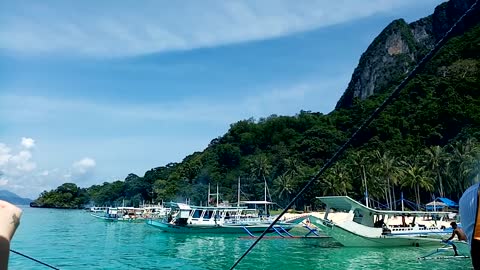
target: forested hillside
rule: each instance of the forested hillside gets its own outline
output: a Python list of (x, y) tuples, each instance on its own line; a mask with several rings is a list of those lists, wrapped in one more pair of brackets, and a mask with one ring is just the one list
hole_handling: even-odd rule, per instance
[[(432, 196), (448, 196), (456, 200), (467, 186), (476, 181), (480, 166), (480, 30), (477, 16), (464, 26), (464, 30), (446, 44), (402, 93), (361, 136), (335, 166), (328, 170), (326, 175), (295, 205), (300, 210), (306, 205), (317, 206), (315, 196), (345, 194), (359, 200), (363, 198), (364, 187), (366, 182), (371, 198), (383, 204), (388, 204), (398, 199), (401, 191), (410, 200), (426, 203), (431, 200)], [(76, 190), (74, 195), (54, 196), (72, 190), (74, 186), (68, 185), (68, 190), (61, 188), (43, 193), (35, 202), (41, 206), (66, 205), (66, 201), (81, 196), (80, 202), (89, 200), (97, 205), (116, 205), (124, 201), (136, 205), (143, 201), (180, 201), (188, 198), (194, 203), (206, 202), (208, 183), (215, 187), (218, 183), (223, 200), (236, 201), (238, 177), (242, 182), (242, 199), (258, 200), (263, 198), (264, 182), (267, 182), (272, 199), (284, 206), (314, 173), (351, 134), (356, 127), (373, 111), (406, 73), (405, 64), (388, 66), (388, 72), (395, 75), (382, 81), (383, 90), (362, 98), (352, 98), (350, 106), (341, 106), (327, 115), (303, 110), (294, 116), (281, 116), (273, 115), (266, 118), (241, 120), (231, 125), (227, 133), (213, 140), (204, 151), (191, 154), (180, 163), (173, 163), (149, 170), (142, 176), (131, 174), (124, 180)], [(396, 53), (394, 57), (402, 58), (409, 57), (410, 51)], [(382, 42), (380, 34), (374, 42)], [(367, 60), (363, 56), (360, 65)]]

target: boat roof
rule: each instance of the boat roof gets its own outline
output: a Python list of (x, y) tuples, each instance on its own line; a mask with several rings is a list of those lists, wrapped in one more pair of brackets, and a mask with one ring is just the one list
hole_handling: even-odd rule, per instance
[[(358, 202), (347, 196), (325, 196), (316, 198), (327, 205), (327, 207), (338, 210), (343, 210), (347, 211), (359, 209), (363, 212), (369, 212), (374, 214), (383, 215), (394, 215), (398, 216), (405, 215), (416, 216), (420, 216), (431, 215), (433, 212), (421, 211), (405, 211), (383, 210), (373, 209), (366, 206)], [(435, 212), (435, 214), (448, 214), (451, 212)]]
[(261, 204), (265, 205), (266, 203), (266, 205), (275, 204), (275, 203), (267, 201), (241, 201), (242, 204)]
[(212, 210), (216, 209), (233, 210), (237, 210), (242, 209), (240, 210), (244, 210), (248, 209), (246, 207), (228, 206), (196, 206), (190, 205), (183, 203), (179, 203), (171, 202), (165, 204), (168, 205), (168, 206), (178, 208), (181, 210), (185, 210), (202, 209), (208, 209)]
[(118, 210), (143, 210), (143, 208), (128, 207), (117, 207)]

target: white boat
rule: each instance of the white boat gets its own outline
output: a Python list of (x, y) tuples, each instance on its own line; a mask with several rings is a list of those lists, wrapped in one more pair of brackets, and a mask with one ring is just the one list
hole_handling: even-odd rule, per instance
[[(347, 196), (328, 196), (326, 197), (316, 197), (325, 204), (327, 208), (323, 219), (314, 217), (311, 217), (311, 222), (322, 229), (323, 232), (345, 246), (358, 247), (410, 246), (441, 245), (441, 240), (442, 236), (450, 235), (452, 230), (445, 230), (442, 226), (440, 221), (434, 220), (423, 220), (423, 225), (420, 218), (434, 215), (435, 217), (444, 216), (449, 216), (449, 212), (396, 211), (378, 210), (370, 208), (354, 200)], [(329, 219), (329, 215), (332, 210), (342, 212), (346, 212), (340, 220)], [(411, 222), (406, 222), (407, 217)]]
[(105, 212), (99, 213), (92, 213), (91, 215), (97, 218), (107, 221), (116, 221), (139, 222), (144, 222), (146, 218), (164, 218), (170, 209), (162, 206), (156, 205), (151, 206), (146, 206), (138, 208), (132, 207), (123, 207), (107, 208)]
[(100, 212), (105, 213), (106, 211), (109, 207), (101, 207), (93, 206), (89, 208), (86, 210), (89, 212), (99, 213)]
[[(173, 212), (165, 219), (160, 220), (150, 219), (146, 223), (167, 232), (188, 233), (256, 233), (265, 231), (273, 221), (273, 217), (268, 217), (265, 215), (259, 215), (255, 209), (249, 209), (243, 206), (217, 206), (213, 207), (207, 206), (192, 206), (181, 203), (172, 203)], [(271, 231), (286, 232), (298, 224), (293, 222), (278, 222)]]

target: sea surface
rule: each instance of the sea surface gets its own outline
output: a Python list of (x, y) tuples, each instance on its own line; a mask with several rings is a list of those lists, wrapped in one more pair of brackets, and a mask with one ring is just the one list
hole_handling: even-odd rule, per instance
[[(21, 224), (15, 235), (11, 248), (61, 269), (229, 269), (234, 263), (254, 241), (250, 239), (242, 239), (237, 235), (186, 235), (165, 233), (144, 223), (106, 222), (95, 218), (85, 211), (48, 209), (25, 208)], [(341, 247), (330, 239), (265, 239), (260, 242), (236, 269), (349, 269), (393, 269), (397, 270), (428, 269), (472, 269), (468, 260), (464, 259), (420, 261), (416, 259), (431, 252), (434, 248), (349, 248)], [(50, 269), (37, 263), (15, 254), (10, 253), (10, 269)], [(299, 228), (294, 232), (299, 235), (306, 233), (305, 229)]]

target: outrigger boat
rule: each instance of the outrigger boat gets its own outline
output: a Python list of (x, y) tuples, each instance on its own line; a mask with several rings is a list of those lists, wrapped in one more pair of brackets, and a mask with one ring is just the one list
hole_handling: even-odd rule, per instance
[[(317, 226), (326, 234), (345, 246), (358, 247), (410, 246), (441, 245), (441, 237), (451, 234), (451, 230), (446, 229), (441, 225), (442, 221), (432, 220), (420, 222), (420, 218), (429, 216), (440, 217), (447, 216), (452, 213), (446, 212), (399, 211), (379, 210), (370, 208), (354, 200), (347, 196), (329, 196), (325, 197), (316, 197), (322, 202), (326, 204), (326, 211), (323, 219), (312, 216), (310, 221)], [(343, 213), (343, 218), (334, 220), (328, 218), (331, 210), (348, 213)], [(408, 218), (414, 218), (408, 224), (405, 220)], [(398, 217), (403, 221), (396, 224), (391, 220), (398, 222)]]
[[(432, 252), (417, 259), (421, 260), (434, 260), (457, 259), (466, 259), (470, 258), (470, 246), (468, 242), (462, 241), (457, 241), (454, 240), (450, 241), (444, 242), (444, 246), (436, 249)], [(455, 245), (457, 249), (458, 255), (455, 257), (454, 252), (453, 245)]]
[(143, 211), (144, 210), (140, 208), (126, 207), (119, 207), (115, 208), (108, 208), (104, 214), (100, 214), (94, 213), (90, 214), (94, 217), (107, 221), (121, 221), (136, 222), (140, 222), (144, 221), (144, 219), (142, 215)]
[(159, 205), (152, 205), (138, 208), (130, 207), (123, 207), (107, 208), (105, 212), (100, 214), (98, 213), (91, 213), (92, 216), (106, 221), (116, 221), (139, 222), (144, 222), (146, 218), (162, 218), (166, 216), (170, 209)]
[[(167, 219), (156, 220), (152, 219), (147, 220), (147, 224), (159, 228), (164, 231), (168, 232), (183, 233), (223, 233), (227, 234), (246, 233), (251, 234), (265, 231), (273, 221), (273, 217), (268, 217), (265, 215), (258, 215), (256, 209), (249, 209), (245, 206), (192, 206), (182, 203), (171, 203), (172, 208), (172, 212), (168, 215)], [(279, 222), (270, 230), (274, 233), (277, 230), (283, 232), (287, 232), (303, 220), (298, 218), (298, 222)]]

